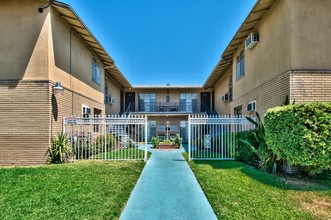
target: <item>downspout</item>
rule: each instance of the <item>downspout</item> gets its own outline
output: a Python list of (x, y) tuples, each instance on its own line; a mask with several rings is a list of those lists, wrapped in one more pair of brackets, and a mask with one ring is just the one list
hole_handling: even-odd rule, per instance
[(71, 115), (75, 114), (74, 113), (74, 87), (72, 81), (72, 31), (74, 30), (72, 26), (70, 29), (70, 47), (69, 62), (69, 66), (70, 82), (70, 87), (72, 94), (72, 110)]

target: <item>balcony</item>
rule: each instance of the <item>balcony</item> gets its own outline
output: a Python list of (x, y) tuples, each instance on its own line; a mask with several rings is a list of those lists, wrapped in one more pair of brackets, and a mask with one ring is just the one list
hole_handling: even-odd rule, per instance
[(137, 103), (130, 103), (128, 109), (132, 114), (134, 113), (161, 114), (192, 114), (203, 113), (209, 111), (209, 109), (205, 103), (195, 102), (141, 102)]

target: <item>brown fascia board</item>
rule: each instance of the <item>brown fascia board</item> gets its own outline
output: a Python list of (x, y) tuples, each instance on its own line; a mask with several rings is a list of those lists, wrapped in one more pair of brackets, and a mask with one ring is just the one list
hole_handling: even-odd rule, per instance
[[(216, 65), (212, 72), (206, 81), (203, 85), (203, 88), (205, 88), (205, 86), (209, 84), (213, 84), (213, 85), (217, 82), (211, 83), (207, 82), (212, 79), (211, 75), (212, 76), (217, 68), (220, 64), (224, 55), (229, 52), (228, 49), (231, 48), (231, 43), (234, 41), (241, 39), (245, 39), (247, 36), (245, 33), (244, 36), (236, 37), (241, 32), (246, 32), (252, 29), (253, 28), (248, 29), (244, 31), (241, 31), (247, 23), (248, 24), (249, 24), (254, 21), (248, 21), (251, 16), (255, 14), (268, 12), (272, 6), (275, 0), (267, 0), (269, 1), (263, 0), (258, 0), (255, 4), (250, 12), (246, 18), (233, 37), (223, 53), (219, 61)], [(269, 7), (255, 11), (254, 13), (254, 11), (259, 5), (260, 4), (265, 2), (271, 2), (271, 4)], [(254, 26), (255, 27), (259, 22), (260, 21), (257, 21)], [(259, 19), (254, 19), (257, 20)]]

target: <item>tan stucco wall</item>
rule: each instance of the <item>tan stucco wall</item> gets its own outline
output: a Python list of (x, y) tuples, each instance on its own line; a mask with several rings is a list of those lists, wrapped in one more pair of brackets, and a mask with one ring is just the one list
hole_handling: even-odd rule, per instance
[(245, 50), (245, 75), (237, 81), (236, 76), (236, 57), (244, 46), (244, 41), (233, 58), (233, 67), (234, 81), (233, 85), (234, 89), (234, 100), (240, 97), (276, 77), (286, 72), (291, 69), (291, 55), (290, 46), (292, 33), (291, 22), (291, 10), (289, 1), (280, 0), (282, 1), (276, 1), (270, 10), (263, 18), (256, 29), (259, 33), (260, 41), (252, 50)]
[(115, 99), (115, 104), (106, 104), (105, 108), (106, 110), (106, 115), (116, 115), (120, 113), (120, 97), (121, 87), (112, 77), (108, 77), (107, 79), (108, 87), (108, 95), (114, 97)]
[[(87, 46), (87, 44), (83, 42), (82, 38), (78, 36), (74, 30), (71, 31), (69, 25), (59, 14), (55, 9), (52, 9), (52, 17), (51, 22), (52, 30), (51, 43), (53, 46), (54, 56), (51, 57), (51, 61), (55, 65), (51, 67), (50, 76), (50, 80), (55, 82), (60, 80), (64, 87), (65, 86), (76, 92), (91, 98), (98, 102), (103, 102), (104, 98), (103, 91), (104, 93), (104, 68), (101, 62), (100, 62), (101, 76), (101, 83), (99, 85), (92, 81), (92, 67), (93, 57), (100, 61), (100, 59), (97, 55), (93, 53), (91, 48)], [(71, 38), (71, 45), (70, 42), (70, 36)], [(71, 50), (71, 56), (69, 55)], [(71, 60), (71, 66), (70, 63), (70, 58)]]
[(216, 112), (220, 115), (230, 114), (231, 112), (231, 102), (222, 102), (222, 96), (227, 93), (229, 93), (229, 86), (230, 78), (232, 71), (231, 67), (218, 81), (215, 85), (214, 87), (215, 91), (215, 108)]
[(291, 15), (292, 29), (291, 49), (292, 69), (331, 69), (331, 57), (330, 53), (331, 49), (331, 4), (330, 0), (290, 0)]
[(0, 4), (0, 25), (1, 29), (0, 40), (0, 80), (7, 79), (48, 79), (48, 39), (50, 24), (50, 17), (46, 10), (42, 15), (37, 10), (40, 4), (47, 3), (47, 1), (42, 1), (26, 0), (23, 4), (21, 0), (2, 0)]

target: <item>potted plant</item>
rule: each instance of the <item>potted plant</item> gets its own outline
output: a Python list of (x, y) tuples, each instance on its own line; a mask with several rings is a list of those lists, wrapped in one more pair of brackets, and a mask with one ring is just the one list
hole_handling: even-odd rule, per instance
[(159, 143), (158, 148), (161, 149), (174, 149), (176, 147), (174, 143), (173, 143), (169, 140), (164, 140), (164, 141)]

